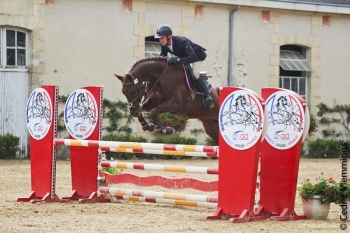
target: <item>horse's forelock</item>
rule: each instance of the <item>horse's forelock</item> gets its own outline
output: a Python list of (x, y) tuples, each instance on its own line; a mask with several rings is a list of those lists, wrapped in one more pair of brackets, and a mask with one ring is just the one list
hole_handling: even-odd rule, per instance
[[(123, 75), (123, 81), (121, 82), (126, 83), (128, 75), (127, 77), (127, 73)], [(128, 73), (130, 72), (129, 70)]]

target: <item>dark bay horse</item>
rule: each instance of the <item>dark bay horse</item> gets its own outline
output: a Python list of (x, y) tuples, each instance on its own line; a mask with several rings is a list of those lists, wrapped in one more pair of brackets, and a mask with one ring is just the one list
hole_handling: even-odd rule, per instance
[[(191, 119), (198, 119), (202, 122), (206, 133), (218, 144), (218, 132), (219, 96), (219, 89), (213, 87), (210, 94), (214, 101), (215, 105), (213, 108), (205, 107), (203, 103), (202, 95), (190, 90), (186, 83), (184, 70), (182, 65), (178, 63), (168, 65), (166, 57), (151, 57), (137, 61), (128, 72), (123, 76), (115, 75), (122, 83), (122, 93), (126, 96), (128, 103), (131, 116), (137, 117), (144, 130), (153, 131), (157, 128), (162, 133), (170, 133), (171, 128), (164, 128), (158, 120), (158, 115), (164, 113), (170, 113), (180, 120)], [(142, 115), (142, 111), (150, 112), (151, 118), (154, 124), (148, 124)]]

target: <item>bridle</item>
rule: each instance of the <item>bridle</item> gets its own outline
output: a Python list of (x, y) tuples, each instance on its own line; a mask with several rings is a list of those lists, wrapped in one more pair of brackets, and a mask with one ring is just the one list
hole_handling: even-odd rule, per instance
[[(156, 81), (148, 93), (146, 90), (146, 86), (145, 88), (146, 83), (144, 81), (140, 84), (139, 85), (139, 80), (129, 73), (127, 75), (131, 76), (132, 80), (131, 82), (121, 84), (124, 86), (131, 85), (136, 85), (137, 91), (138, 93), (136, 97), (131, 101), (128, 104), (129, 109), (135, 109), (139, 111), (142, 109), (143, 105), (147, 103), (149, 100), (149, 93), (151, 93), (159, 81), (164, 75), (168, 67), (168, 63), (166, 63), (166, 65), (160, 74)], [(133, 105), (134, 101), (136, 100), (139, 99), (139, 106), (137, 106)], [(140, 89), (143, 90), (144, 94), (141, 96), (140, 92), (141, 93)]]
[[(143, 81), (140, 85), (138, 82), (138, 79), (133, 77), (131, 74), (127, 74), (131, 76), (133, 81), (132, 82), (124, 83), (123, 82), (123, 86), (132, 85), (136, 85), (137, 91), (138, 92), (136, 97), (131, 101), (128, 104), (129, 109), (132, 109), (141, 110), (142, 107), (145, 102), (143, 101), (142, 101), (145, 95), (147, 95), (145, 87), (145, 83)], [(138, 107), (133, 105), (134, 101), (136, 100), (139, 99), (139, 105)], [(141, 96), (140, 91), (141, 87), (143, 89), (145, 94)]]

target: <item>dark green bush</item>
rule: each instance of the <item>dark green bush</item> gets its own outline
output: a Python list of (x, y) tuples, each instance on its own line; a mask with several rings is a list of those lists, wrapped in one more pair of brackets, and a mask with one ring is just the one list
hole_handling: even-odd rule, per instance
[[(133, 136), (129, 134), (110, 134), (103, 136), (102, 140), (105, 141), (113, 141), (132, 142), (147, 142), (147, 139), (143, 137), (139, 136)], [(106, 158), (110, 160), (112, 156), (115, 159), (120, 159), (125, 160), (130, 159), (135, 156), (138, 157), (139, 157), (139, 155), (134, 153), (112, 152), (106, 152)]]
[(110, 174), (119, 174), (120, 172), (117, 168), (111, 167), (103, 167), (101, 170)]
[(179, 120), (171, 114), (169, 113), (162, 113), (164, 114), (160, 114), (158, 119), (162, 124), (165, 127), (172, 127), (177, 132), (183, 132), (185, 129), (187, 124), (187, 120)]
[(308, 134), (309, 132), (309, 134), (317, 131), (318, 129), (318, 125), (317, 118), (314, 116), (316, 115), (310, 114), (310, 122)]
[[(155, 143), (174, 144), (178, 144), (195, 145), (197, 142), (198, 141), (194, 138), (181, 137), (181, 136), (177, 134), (175, 135), (170, 135), (158, 136), (154, 138), (151, 142), (151, 143)], [(158, 159), (187, 159), (192, 157), (184, 156), (179, 156), (173, 155), (175, 156), (169, 155), (154, 155), (151, 157)]]
[(208, 137), (205, 139), (206, 145), (217, 146), (217, 144), (212, 138)]
[(0, 135), (0, 159), (15, 159), (17, 150), (19, 149), (19, 142), (20, 138), (7, 133), (6, 135)]
[[(340, 140), (332, 140), (318, 139), (314, 141), (310, 141), (307, 143), (308, 151), (308, 156), (306, 157), (313, 158), (340, 158), (342, 145), (346, 141)], [(350, 142), (346, 142), (349, 145)]]

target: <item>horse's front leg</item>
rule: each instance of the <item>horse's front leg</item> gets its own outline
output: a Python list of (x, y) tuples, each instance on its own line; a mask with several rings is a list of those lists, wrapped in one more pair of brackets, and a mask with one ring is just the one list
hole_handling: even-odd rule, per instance
[(138, 117), (138, 121), (139, 121), (141, 125), (143, 130), (146, 131), (152, 132), (156, 129), (155, 128), (154, 124), (148, 124), (146, 120), (145, 119), (141, 113)]

